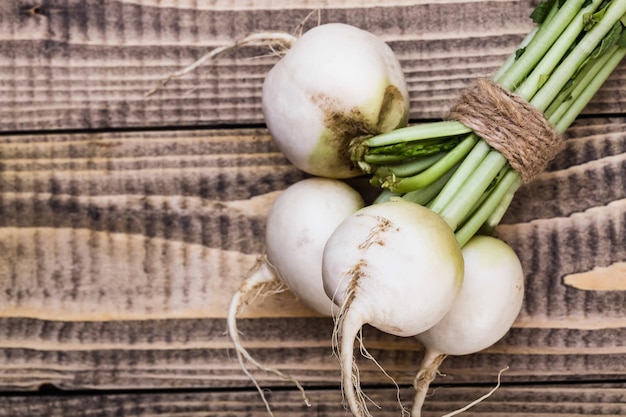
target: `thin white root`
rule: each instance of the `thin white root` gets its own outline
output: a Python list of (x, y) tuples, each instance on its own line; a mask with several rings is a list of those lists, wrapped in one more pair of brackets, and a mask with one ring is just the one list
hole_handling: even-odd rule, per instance
[(441, 364), (446, 357), (446, 355), (426, 349), (420, 368), (414, 380), (415, 394), (411, 413), (411, 417), (420, 417), (422, 408), (431, 383), (439, 372), (439, 368)]
[(391, 382), (395, 386), (396, 390), (396, 395), (399, 406), (401, 410), (401, 417), (408, 416), (411, 414), (407, 410), (402, 403), (401, 398), (401, 392), (400, 387), (396, 381), (369, 352), (364, 345), (362, 340), (362, 336), (358, 337), (359, 342), (361, 355), (365, 358), (371, 360), (378, 368)]
[(238, 290), (233, 296), (230, 304), (227, 319), (227, 323), (228, 333), (234, 345), (238, 361), (244, 373), (252, 382), (258, 391), (265, 406), (271, 417), (273, 413), (263, 390), (258, 383), (256, 379), (247, 368), (245, 362), (246, 360), (251, 363), (259, 369), (266, 372), (272, 373), (283, 379), (294, 383), (301, 393), (304, 403), (308, 406), (312, 406), (301, 384), (294, 378), (274, 368), (268, 367), (262, 364), (252, 357), (249, 353), (243, 346), (240, 339), (236, 322), (238, 314), (243, 306), (260, 296), (265, 296), (282, 292), (288, 289), (286, 285), (279, 279), (267, 261), (263, 259), (258, 262), (255, 269), (252, 272), (244, 281)]
[(250, 34), (229, 44), (217, 47), (207, 53), (191, 64), (160, 79), (155, 87), (145, 93), (145, 97), (151, 96), (162, 88), (173, 79), (180, 78), (193, 71), (199, 67), (225, 53), (247, 46), (265, 46), (269, 47), (273, 50), (277, 47), (288, 50), (298, 38), (286, 32), (276, 31), (269, 31)]
[(339, 312), (335, 318), (335, 325), (332, 337), (333, 347), (338, 357), (341, 369), (342, 390), (344, 398), (354, 417), (371, 417), (366, 401), (367, 397), (360, 388), (360, 377), (358, 367), (354, 359), (354, 341), (358, 338), (362, 328), (363, 322), (356, 318), (360, 316), (351, 307), (354, 294), (353, 290), (349, 290), (345, 300)]
[(304, 31), (304, 27), (306, 23), (312, 16), (316, 14), (317, 16), (317, 25), (318, 27), (321, 23), (321, 9), (313, 9), (297, 26), (295, 32), (298, 33), (298, 37), (301, 37)]
[(499, 371), (497, 381), (497, 385), (484, 395), (462, 408), (454, 411), (441, 417), (451, 417), (461, 413), (490, 397), (501, 385), (501, 376), (503, 372), (510, 368), (507, 366)]

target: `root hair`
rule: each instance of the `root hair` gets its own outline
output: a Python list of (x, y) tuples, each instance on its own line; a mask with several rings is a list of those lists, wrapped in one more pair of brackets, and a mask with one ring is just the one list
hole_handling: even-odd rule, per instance
[[(420, 371), (418, 372), (414, 381), (414, 387), (416, 391), (413, 407), (411, 413), (411, 417), (420, 417), (423, 404), (430, 384), (439, 373), (439, 367), (447, 355), (431, 351), (427, 348), (422, 362)], [(441, 417), (452, 417), (466, 411), (474, 406), (490, 397), (501, 385), (501, 374), (510, 368), (507, 366), (499, 371), (497, 378), (497, 385), (487, 393), (463, 407), (447, 414)]]
[(294, 378), (281, 372), (280, 370), (263, 365), (251, 356), (241, 343), (240, 336), (236, 321), (242, 307), (261, 297), (280, 293), (288, 289), (286, 285), (278, 277), (275, 271), (264, 257), (259, 259), (257, 263), (248, 276), (243, 282), (238, 290), (232, 297), (228, 312), (227, 321), (227, 331), (234, 345), (238, 361), (243, 372), (252, 382), (259, 393), (264, 404), (270, 416), (274, 416), (268, 401), (263, 390), (256, 379), (247, 368), (245, 360), (252, 364), (260, 370), (273, 374), (283, 379), (294, 383), (301, 393), (304, 403), (308, 406), (312, 406), (301, 384)]
[(155, 86), (144, 94), (145, 97), (149, 97), (157, 92), (165, 86), (171, 80), (183, 77), (203, 65), (216, 59), (223, 54), (245, 47), (254, 46), (260, 46), (270, 48), (270, 55), (282, 57), (301, 36), (302, 36), (306, 22), (317, 13), (317, 26), (321, 25), (321, 9), (314, 9), (306, 17), (299, 22), (294, 32), (298, 35), (293, 35), (283, 31), (268, 31), (252, 33), (230, 43), (219, 46), (208, 52), (194, 62), (179, 70), (170, 73), (159, 80)]
[(416, 375), (413, 384), (415, 390), (415, 394), (411, 413), (411, 417), (420, 417), (422, 408), (431, 383), (439, 373), (439, 367), (447, 355), (436, 352), (426, 348), (424, 354), (420, 367), (420, 369)]
[(501, 376), (503, 372), (510, 368), (507, 366), (499, 371), (497, 379), (497, 383), (495, 387), (490, 390), (489, 392), (463, 407), (450, 413), (446, 414), (441, 417), (452, 417), (465, 411), (488, 398), (500, 387), (501, 383)]
[(395, 380), (382, 366), (369, 352), (364, 345), (362, 339), (361, 331), (358, 340), (359, 342), (361, 355), (365, 358), (373, 362), (376, 366), (390, 381), (394, 385), (396, 389), (396, 396), (401, 412), (401, 416), (410, 416), (409, 411), (402, 405), (400, 387)]
[(350, 283), (345, 295), (344, 301), (341, 306), (338, 313), (334, 319), (335, 322), (332, 337), (332, 341), (333, 351), (338, 358), (341, 370), (341, 384), (344, 404), (350, 409), (354, 417), (372, 417), (367, 406), (367, 402), (371, 401), (362, 390), (360, 386), (360, 375), (358, 366), (354, 359), (354, 341), (357, 339), (362, 347), (362, 325), (365, 323), (359, 313), (354, 307), (353, 303), (358, 285), (358, 279), (353, 278)]
[(183, 77), (206, 63), (214, 60), (224, 54), (244, 47), (253, 46), (263, 46), (268, 47), (276, 54), (281, 55), (292, 46), (298, 38), (286, 32), (278, 31), (252, 33), (231, 43), (216, 47), (189, 65), (177, 71), (175, 71), (161, 78), (154, 87), (144, 94), (145, 97), (149, 97), (159, 91), (171, 80)]

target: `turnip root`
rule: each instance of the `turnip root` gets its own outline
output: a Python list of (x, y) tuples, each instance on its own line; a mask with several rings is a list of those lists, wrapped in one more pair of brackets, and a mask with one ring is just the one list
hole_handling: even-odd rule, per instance
[(322, 315), (329, 316), (333, 313), (333, 303), (325, 294), (322, 282), (322, 256), (325, 243), (338, 224), (364, 205), (361, 195), (345, 183), (335, 179), (309, 178), (293, 184), (280, 194), (274, 203), (268, 215), (266, 225), (266, 258), (258, 264), (253, 274), (246, 279), (231, 300), (228, 316), (228, 331), (236, 349), (238, 359), (243, 370), (256, 386), (270, 414), (273, 414), (261, 389), (254, 378), (245, 367), (244, 359), (261, 369), (275, 374), (284, 379), (292, 381), (302, 391), (304, 400), (308, 403), (302, 387), (296, 380), (275, 369), (268, 368), (257, 361), (242, 347), (236, 325), (236, 318), (241, 307), (259, 294), (271, 294), (289, 289), (305, 304)]
[(220, 46), (213, 49), (189, 65), (181, 69), (171, 73), (161, 78), (155, 86), (144, 94), (147, 97), (151, 96), (164, 87), (169, 82), (174, 79), (180, 78), (192, 72), (207, 63), (215, 60), (222, 55), (231, 51), (248, 46), (266, 46), (271, 47), (278, 55), (281, 50), (288, 49), (298, 38), (288, 33), (276, 31), (265, 32), (253, 33), (246, 36), (231, 43)]
[(364, 324), (369, 324), (378, 329), (397, 336), (414, 336), (429, 329), (442, 319), (452, 306), (461, 287), (463, 276), (463, 256), (452, 231), (441, 217), (426, 208), (413, 203), (400, 200), (381, 203), (363, 208), (343, 221), (332, 234), (324, 248), (322, 272), (326, 294), (341, 308), (336, 318), (336, 327), (333, 341), (338, 353), (342, 371), (342, 384), (347, 402), (355, 417), (369, 416), (363, 393), (358, 386), (358, 372), (353, 359), (354, 341)]
[(502, 338), (511, 327), (521, 309), (524, 290), (524, 276), (521, 264), (515, 252), (505, 242), (493, 237), (476, 235), (462, 249), (465, 265), (465, 271), (462, 288), (452, 307), (442, 320), (426, 331), (415, 337), (426, 347), (420, 370), (415, 379), (416, 392), (411, 417), (419, 417), (428, 388), (443, 360), (449, 355), (466, 355), (480, 351), (492, 345)]
[(284, 155), (298, 168), (313, 175), (335, 178), (354, 177), (362, 173), (351, 161), (348, 147), (353, 139), (389, 131), (406, 125), (408, 121), (409, 100), (403, 72), (397, 59), (390, 47), (371, 33), (346, 24), (331, 23), (318, 26), (305, 33), (291, 47), (280, 61), (270, 70), (264, 81), (262, 103), (265, 120), (273, 138)]

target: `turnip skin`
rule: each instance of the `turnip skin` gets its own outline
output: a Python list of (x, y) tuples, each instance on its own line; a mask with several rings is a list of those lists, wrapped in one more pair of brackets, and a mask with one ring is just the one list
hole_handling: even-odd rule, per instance
[(356, 301), (361, 297), (370, 310), (365, 322), (381, 330), (399, 336), (413, 336), (423, 332), (438, 322), (451, 307), (462, 284), (463, 270), (463, 260), (460, 249), (449, 226), (437, 215), (425, 207), (402, 201), (392, 201), (365, 207), (349, 217), (337, 227), (329, 239), (324, 250), (323, 267), (324, 289), (337, 305), (344, 305), (352, 292)]
[(266, 221), (266, 234), (267, 258), (280, 278), (299, 299), (317, 312), (326, 316), (332, 316), (334, 305), (324, 290), (322, 280), (322, 255), (327, 240), (338, 225), (345, 219), (365, 205), (360, 194), (341, 180), (322, 178), (309, 178), (289, 186), (275, 201)]
[(312, 175), (335, 178), (347, 178), (360, 175), (361, 171), (352, 165), (348, 149), (351, 140), (357, 137), (383, 133), (406, 125), (408, 121), (409, 103), (408, 93), (400, 63), (390, 47), (373, 34), (350, 25), (339, 23), (329, 23), (311, 29), (295, 42), (285, 55), (268, 73), (263, 84), (262, 106), (267, 127), (282, 153), (298, 168)]
[(363, 325), (368, 324), (388, 333), (399, 336), (413, 336), (425, 331), (442, 319), (452, 306), (461, 287), (464, 267), (461, 250), (452, 231), (442, 218), (426, 208), (413, 203), (399, 200), (377, 204), (363, 208), (348, 218), (337, 227), (325, 245), (322, 272), (326, 294), (341, 307), (336, 323), (334, 344), (338, 351), (342, 372), (342, 384), (347, 402), (354, 416), (360, 417), (369, 415), (363, 395), (354, 372), (354, 341)]
[[(414, 383), (415, 393), (411, 416), (420, 417), (423, 404), (430, 384), (435, 377), (442, 362), (449, 355), (465, 355), (475, 353), (491, 346), (501, 339), (512, 326), (522, 307), (524, 291), (524, 274), (520, 260), (511, 247), (501, 240), (494, 237), (474, 235), (462, 249), (465, 265), (465, 272), (462, 287), (453, 306), (441, 321), (423, 333), (416, 336), (425, 348), (424, 356)], [(470, 405), (486, 398), (485, 396)]]
[(462, 249), (465, 262), (465, 274), (462, 288), (452, 308), (439, 323), (417, 337), (423, 344), (433, 350), (448, 355), (466, 355), (480, 351), (494, 344), (506, 334), (519, 314), (522, 306), (524, 291), (524, 274), (521, 263), (512, 248), (498, 238), (487, 236), (474, 236)]

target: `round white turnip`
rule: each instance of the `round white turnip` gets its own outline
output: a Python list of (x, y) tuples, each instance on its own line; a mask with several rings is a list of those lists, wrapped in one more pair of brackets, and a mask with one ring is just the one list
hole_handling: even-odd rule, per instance
[(475, 353), (492, 346), (508, 332), (521, 310), (524, 292), (524, 275), (520, 261), (513, 249), (504, 242), (494, 237), (475, 235), (462, 249), (465, 265), (465, 273), (461, 290), (450, 310), (438, 323), (426, 331), (416, 336), (425, 348), (425, 354), (415, 380), (416, 393), (413, 405), (412, 417), (419, 417), (429, 384), (433, 380), (442, 361), (449, 355), (465, 355)]
[(322, 256), (326, 242), (337, 226), (345, 219), (364, 206), (364, 201), (360, 194), (341, 180), (321, 178), (309, 178), (292, 185), (277, 198), (268, 216), (266, 226), (266, 251), (269, 264), (275, 269), (278, 275), (291, 291), (309, 307), (326, 316), (332, 315), (334, 305), (324, 291), (322, 279)]
[(322, 271), (326, 293), (341, 309), (337, 316), (334, 344), (338, 351), (342, 373), (342, 384), (348, 404), (355, 417), (369, 415), (354, 369), (354, 341), (364, 324), (369, 324), (378, 329), (397, 336), (413, 336), (423, 332), (439, 322), (450, 309), (461, 287), (463, 276), (463, 259), (460, 248), (451, 229), (440, 216), (426, 208), (403, 200), (397, 200), (373, 205), (361, 209), (341, 223), (329, 238), (324, 250)]
[(313, 175), (335, 178), (353, 177), (363, 173), (350, 162), (349, 145), (354, 138), (374, 135), (405, 126), (408, 122), (409, 106), (408, 92), (403, 73), (398, 60), (391, 48), (379, 38), (371, 33), (343, 23), (330, 23), (315, 27), (303, 34), (269, 72), (264, 80), (262, 98), (263, 113), (268, 128), (282, 153), (298, 168)]
[(325, 294), (322, 282), (322, 256), (325, 243), (337, 225), (365, 204), (361, 195), (347, 184), (339, 180), (322, 178), (309, 178), (291, 185), (278, 196), (269, 212), (266, 223), (266, 257), (261, 260), (252, 274), (244, 280), (238, 291), (232, 297), (227, 319), (229, 335), (234, 344), (239, 362), (244, 372), (254, 383), (271, 416), (271, 410), (261, 388), (245, 366), (244, 359), (261, 369), (275, 374), (294, 383), (302, 391), (304, 400), (308, 403), (302, 387), (295, 379), (275, 369), (267, 367), (255, 360), (241, 344), (236, 323), (238, 312), (244, 304), (250, 302), (251, 296), (272, 294), (289, 289), (306, 305), (323, 315), (330, 316), (333, 311), (333, 303)]

